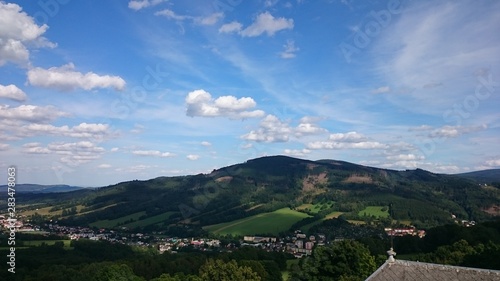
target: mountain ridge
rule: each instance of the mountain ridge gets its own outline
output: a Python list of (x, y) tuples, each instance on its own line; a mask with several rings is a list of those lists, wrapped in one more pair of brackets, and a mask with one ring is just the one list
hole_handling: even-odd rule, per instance
[[(420, 169), (400, 171), (359, 165), (337, 160), (307, 160), (285, 156), (266, 156), (213, 170), (212, 173), (170, 177), (162, 177), (141, 181), (137, 180), (119, 183), (91, 190), (81, 190), (60, 194), (26, 195), (25, 199), (44, 203), (51, 207), (77, 205), (81, 209), (77, 215), (61, 218), (62, 223), (77, 225), (100, 224), (111, 221), (123, 223), (121, 218), (134, 218), (133, 226), (139, 230), (161, 231), (166, 229), (171, 230), (199, 229), (205, 226), (231, 221), (284, 208), (308, 212), (312, 216), (326, 216), (331, 213), (338, 212), (347, 219), (364, 220), (361, 210), (369, 206), (391, 206), (391, 213), (396, 220), (408, 221), (413, 224), (430, 226), (450, 222), (452, 216), (479, 221), (494, 217), (496, 208), (500, 205), (500, 189), (490, 186), (480, 186), (475, 180), (454, 175), (438, 174)], [(311, 213), (308, 206), (322, 206), (318, 213)]]

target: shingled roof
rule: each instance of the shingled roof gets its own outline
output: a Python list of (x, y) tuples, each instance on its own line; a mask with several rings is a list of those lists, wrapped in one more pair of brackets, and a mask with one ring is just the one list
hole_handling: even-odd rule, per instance
[(468, 281), (472, 280), (477, 281), (500, 281), (500, 271), (474, 268), (453, 266), (438, 264), (425, 263), (401, 260), (396, 260), (390, 258), (370, 276), (364, 281), (436, 281)]

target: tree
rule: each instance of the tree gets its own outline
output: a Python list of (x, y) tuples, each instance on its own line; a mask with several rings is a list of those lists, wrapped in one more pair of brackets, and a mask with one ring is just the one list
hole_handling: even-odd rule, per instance
[(261, 279), (250, 267), (246, 266), (238, 266), (235, 260), (230, 260), (232, 261), (226, 263), (221, 260), (217, 260), (209, 259), (200, 269), (200, 276), (202, 281), (231, 281), (235, 280), (244, 281), (261, 281)]
[(290, 280), (318, 281), (329, 280), (341, 280), (346, 281), (363, 280), (376, 270), (375, 258), (370, 253), (367, 247), (359, 242), (352, 240), (345, 240), (325, 246), (321, 246), (316, 248), (311, 256), (301, 261), (298, 271), (292, 272)]

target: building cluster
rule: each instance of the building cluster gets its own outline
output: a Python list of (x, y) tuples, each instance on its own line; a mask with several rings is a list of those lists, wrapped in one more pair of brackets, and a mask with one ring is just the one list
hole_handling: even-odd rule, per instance
[(25, 223), (21, 220), (17, 220), (14, 222), (10, 221), (9, 219), (2, 215), (0, 215), (0, 226), (5, 229), (9, 229), (14, 226), (16, 232), (25, 232), (38, 231), (40, 230), (38, 226), (35, 226), (28, 223)]
[(407, 236), (405, 235), (417, 236), (421, 238), (425, 237), (426, 233), (425, 230), (419, 230), (414, 227), (415, 226), (409, 226), (411, 227), (397, 228), (386, 228), (384, 229), (387, 235), (390, 236)]

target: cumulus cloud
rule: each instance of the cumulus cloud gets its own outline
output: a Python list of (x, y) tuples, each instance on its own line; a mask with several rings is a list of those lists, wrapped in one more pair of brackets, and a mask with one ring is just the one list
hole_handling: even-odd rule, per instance
[(129, 1), (128, 6), (129, 8), (137, 11), (138, 10), (139, 10), (150, 7), (155, 6), (163, 2), (167, 2), (169, 0), (131, 0), (133, 1)]
[(45, 147), (38, 143), (28, 143), (23, 145), (23, 152), (29, 154), (45, 154), (60, 155), (60, 162), (65, 164), (69, 166), (76, 166), (94, 160), (99, 159), (104, 152), (106, 152), (104, 148), (98, 146), (92, 142), (88, 141), (82, 141), (78, 142), (54, 142), (49, 144)]
[(284, 47), (284, 51), (280, 53), (280, 56), (285, 59), (290, 59), (296, 57), (296, 52), (300, 50), (299, 48), (295, 47), (295, 42), (292, 40), (288, 40), (286, 44), (282, 47)]
[(219, 33), (237, 33), (241, 31), (243, 26), (242, 24), (236, 21), (233, 21), (233, 22), (222, 25), (219, 29)]
[(486, 168), (500, 167), (500, 158), (498, 159), (493, 159), (485, 161), (485, 162), (483, 166), (488, 167)]
[(213, 145), (209, 142), (207, 141), (202, 141), (201, 144), (202, 146), (209, 147)]
[(202, 25), (213, 25), (215, 24), (224, 17), (224, 14), (220, 12), (218, 13), (214, 13), (205, 17), (196, 17), (194, 20), (195, 23)]
[(471, 133), (487, 129), (487, 125), (483, 124), (484, 125), (476, 126), (451, 126), (447, 125), (433, 130), (428, 134), (429, 137), (434, 138), (455, 138), (465, 134)]
[(302, 150), (294, 149), (285, 149), (284, 152), (284, 154), (297, 157), (302, 157), (310, 153), (311, 151), (312, 150), (306, 149), (300, 149)]
[(190, 154), (185, 157), (188, 159), (194, 161), (194, 160), (198, 160), (200, 157), (199, 155), (191, 154)]
[(29, 124), (24, 126), (20, 128), (23, 133), (28, 136), (37, 135), (48, 135), (63, 136), (77, 138), (81, 138), (92, 139), (97, 141), (101, 141), (112, 135), (109, 129), (109, 125), (105, 124), (86, 123), (82, 123), (72, 127), (66, 125), (62, 126), (56, 126), (49, 124)]
[(187, 106), (186, 115), (192, 117), (196, 116), (207, 117), (228, 117), (234, 119), (238, 119), (258, 117), (262, 117), (265, 113), (261, 110), (248, 111), (256, 106), (256, 102), (250, 97), (237, 98), (233, 96), (224, 96), (214, 99), (209, 92), (201, 89), (190, 92), (185, 99)]
[(59, 117), (68, 116), (68, 114), (59, 110), (52, 106), (43, 106), (27, 105), (23, 105), (16, 107), (11, 107), (8, 105), (0, 105), (0, 117), (5, 120), (36, 122), (37, 123), (42, 123), (54, 120)]
[(273, 36), (277, 32), (288, 29), (293, 29), (294, 25), (293, 19), (287, 19), (283, 17), (276, 18), (266, 11), (258, 15), (253, 23), (247, 27), (243, 29), (243, 25), (236, 21), (223, 25), (219, 30), (220, 33), (237, 33), (243, 37), (256, 37), (261, 35), (265, 33), (269, 36)]
[(260, 121), (260, 129), (250, 131), (250, 132), (242, 136), (242, 138), (249, 141), (264, 142), (287, 142), (290, 138), (293, 133), (293, 129), (287, 123), (283, 122), (277, 117), (273, 115), (268, 115)]
[(307, 148), (312, 149), (386, 149), (390, 147), (385, 144), (376, 141), (372, 141), (363, 135), (356, 132), (349, 132), (347, 133), (340, 133), (330, 134), (328, 141), (316, 141), (307, 143)]
[(4, 85), (0, 85), (0, 98), (4, 98), (16, 101), (25, 101), (27, 98), (26, 94), (20, 89), (16, 86), (12, 84), (5, 86)]
[(134, 150), (133, 152), (132, 150), (132, 154), (140, 156), (162, 157), (164, 158), (169, 157), (174, 157), (175, 155), (175, 154), (168, 152), (163, 152), (156, 150)]
[(0, 143), (0, 151), (3, 151), (8, 149), (9, 148), (9, 144), (6, 144)]
[(27, 74), (29, 83), (34, 86), (56, 89), (62, 91), (69, 91), (77, 89), (92, 90), (98, 88), (112, 88), (116, 90), (124, 90), (126, 83), (121, 77), (117, 76), (104, 75), (102, 76), (92, 72), (83, 73), (75, 71), (75, 66), (71, 63), (58, 67), (52, 67), (48, 69), (37, 67), (29, 70)]
[(270, 13), (266, 11), (258, 15), (255, 21), (248, 27), (241, 31), (241, 35), (244, 37), (255, 37), (265, 33), (269, 36), (273, 36), (276, 32), (287, 29), (293, 29), (294, 25), (293, 19), (287, 19), (282, 17), (278, 18), (273, 17)]
[(55, 45), (42, 36), (47, 31), (48, 27), (47, 25), (38, 26), (34, 21), (34, 19), (25, 13), (19, 5), (11, 3), (6, 3), (2, 1), (0, 3), (0, 67), (8, 62), (20, 64), (28, 64), (30, 53), (27, 46), (42, 47), (55, 47)]
[(313, 123), (311, 118), (302, 118), (300, 123), (295, 127), (292, 126), (288, 123), (281, 120), (277, 117), (269, 114), (261, 120), (258, 129), (249, 132), (241, 137), (242, 138), (249, 141), (262, 142), (287, 142), (293, 137), (299, 138), (306, 135), (316, 135), (329, 132), (326, 130)]

